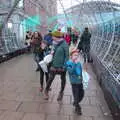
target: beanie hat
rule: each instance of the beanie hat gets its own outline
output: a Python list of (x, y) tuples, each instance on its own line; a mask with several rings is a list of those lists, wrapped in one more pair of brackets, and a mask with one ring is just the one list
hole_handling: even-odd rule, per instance
[(63, 33), (59, 31), (54, 31), (56, 32), (52, 32), (52, 36), (55, 37), (62, 38), (63, 37)]

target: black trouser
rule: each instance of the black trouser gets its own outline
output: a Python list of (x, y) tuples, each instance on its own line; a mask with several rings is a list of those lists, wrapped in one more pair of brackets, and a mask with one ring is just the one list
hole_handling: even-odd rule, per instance
[(44, 74), (46, 78), (46, 85), (49, 78), (49, 73), (44, 73), (42, 69), (40, 68), (42, 67), (39, 67), (40, 71), (40, 83), (41, 87), (43, 87), (44, 79)]
[(84, 58), (84, 62), (87, 62), (87, 59), (89, 62), (90, 58), (90, 45), (89, 44), (87, 45), (83, 45), (83, 49), (81, 50), (83, 50)]
[(79, 104), (82, 100), (84, 96), (84, 93), (83, 84), (72, 84), (72, 89), (74, 100), (74, 104), (75, 106), (79, 105)]
[(57, 74), (59, 74), (61, 77), (61, 88), (60, 93), (63, 93), (65, 88), (66, 82), (66, 72), (65, 71), (63, 72), (58, 72), (50, 71), (49, 75), (49, 79), (47, 83), (46, 90), (46, 92), (48, 92), (54, 79)]

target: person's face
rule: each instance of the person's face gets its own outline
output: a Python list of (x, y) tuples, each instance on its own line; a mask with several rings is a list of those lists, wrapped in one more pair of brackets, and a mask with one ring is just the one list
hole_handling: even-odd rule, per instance
[(47, 47), (47, 44), (43, 42), (41, 42), (41, 48), (44, 49)]
[(78, 59), (79, 55), (79, 53), (73, 53), (71, 57), (72, 60), (74, 61)]
[(53, 44), (56, 45), (60, 42), (57, 41), (61, 38), (53, 37), (52, 36), (53, 40)]
[(55, 42), (58, 38), (57, 38), (53, 36), (54, 37), (52, 37)]
[(39, 37), (38, 36), (38, 33), (36, 31), (35, 33), (35, 38)]

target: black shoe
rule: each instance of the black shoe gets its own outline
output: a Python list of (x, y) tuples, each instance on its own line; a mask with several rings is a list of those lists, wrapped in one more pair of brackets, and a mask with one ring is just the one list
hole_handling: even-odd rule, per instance
[(53, 89), (49, 88), (49, 92), (50, 91)]
[(59, 93), (57, 100), (57, 101), (61, 101), (63, 98), (64, 93)]
[(37, 68), (36, 71), (37, 72), (41, 69)]
[(75, 106), (75, 102), (73, 102), (73, 106)]
[(75, 113), (78, 115), (82, 115), (81, 107), (79, 105), (75, 107)]

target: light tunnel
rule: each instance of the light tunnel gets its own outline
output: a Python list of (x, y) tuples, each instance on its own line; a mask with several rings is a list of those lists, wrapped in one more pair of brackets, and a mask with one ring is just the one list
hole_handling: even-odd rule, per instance
[[(82, 33), (84, 28), (88, 26), (92, 35), (91, 42), (91, 57), (93, 60), (93, 66), (95, 70), (98, 77), (98, 81), (103, 89), (105, 96), (106, 100), (107, 100), (111, 110), (112, 110), (116, 120), (117, 120), (118, 116), (120, 117), (118, 113), (120, 113), (120, 1), (118, 0), (73, 0), (69, 1), (70, 7), (66, 9), (67, 4), (64, 4), (63, 0), (56, 0), (57, 2), (57, 6), (60, 6), (62, 10), (62, 13), (56, 13), (56, 15), (51, 15), (51, 17), (48, 13), (51, 12), (45, 6), (40, 3), (38, 4), (34, 4), (33, 0), (29, 0), (29, 2), (31, 1), (31, 7), (39, 8), (40, 11), (43, 11), (39, 14), (26, 15), (22, 18), (21, 19), (17, 13), (18, 12), (22, 17), (22, 13), (19, 10), (15, 9), (9, 17), (8, 22), (12, 23), (13, 24), (13, 28), (7, 28), (7, 22), (4, 29), (5, 30), (3, 30), (5, 34), (1, 36), (0, 43), (0, 58), (4, 57), (10, 53), (14, 52), (20, 49), (24, 49), (26, 46), (24, 45), (25, 33), (27, 30), (38, 31), (42, 31), (46, 32), (50, 29), (54, 31), (58, 29), (58, 28), (62, 28), (62, 31), (65, 32), (68, 26), (69, 27), (73, 27), (75, 28)], [(0, 15), (0, 23), (2, 24), (7, 15), (7, 13), (2, 14), (1, 12)], [(9, 6), (5, 5), (5, 3), (2, 3), (0, 7), (4, 10)], [(52, 5), (52, 0), (47, 0), (51, 3), (49, 4)], [(20, 20), (21, 21), (15, 23), (19, 18)], [(44, 17), (42, 13), (46, 13)], [(13, 4), (10, 6), (14, 6), (14, 2)], [(44, 19), (45, 17), (47, 19), (45, 21)], [(20, 0), (16, 1), (19, 3)], [(46, 25), (44, 22), (46, 21)]]

